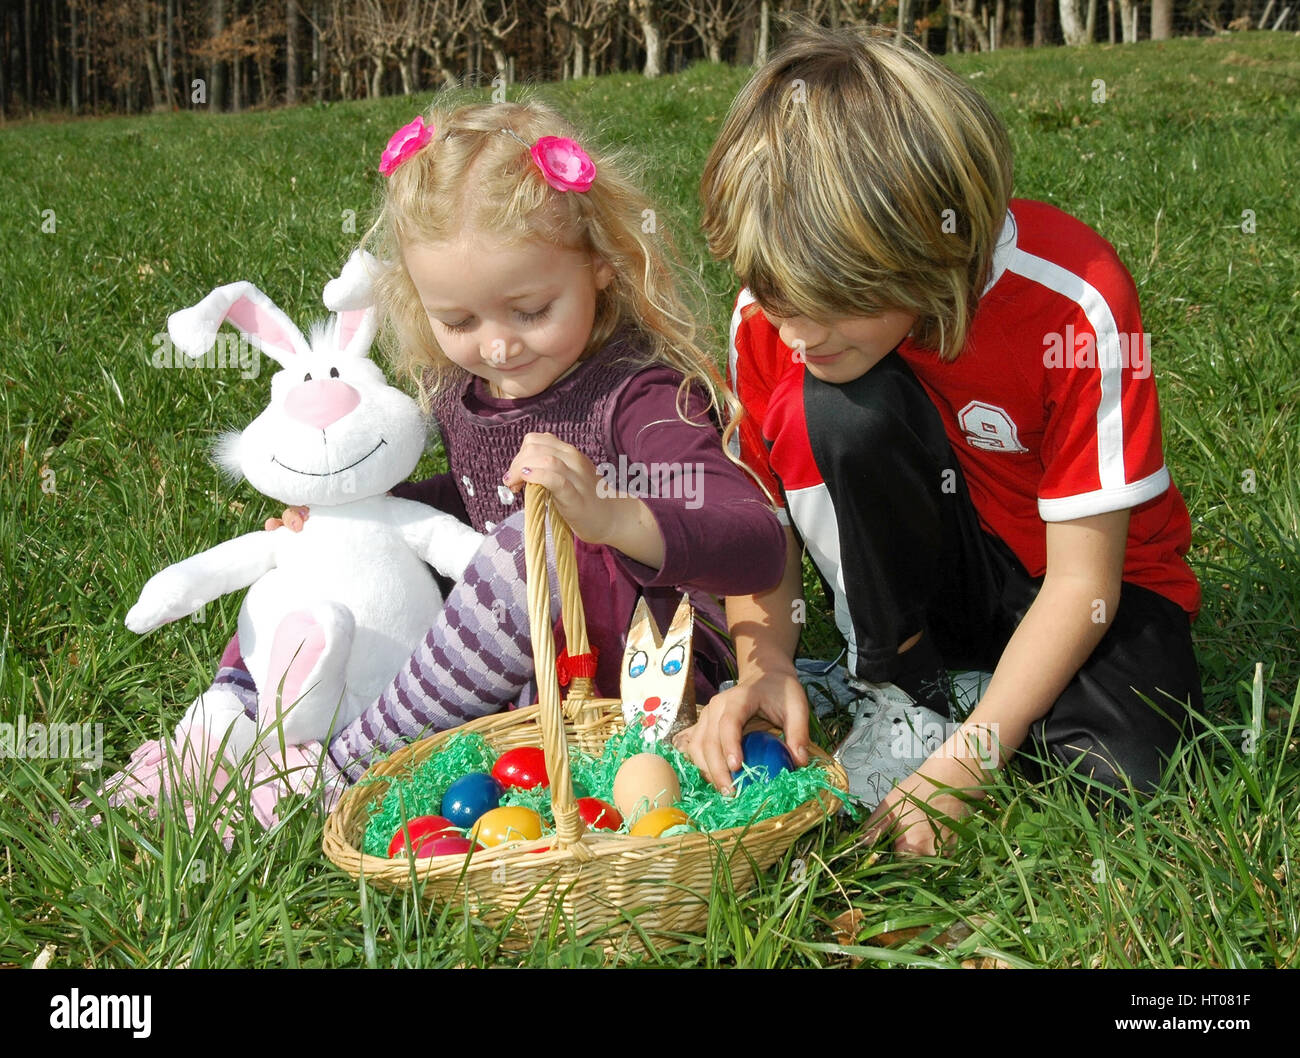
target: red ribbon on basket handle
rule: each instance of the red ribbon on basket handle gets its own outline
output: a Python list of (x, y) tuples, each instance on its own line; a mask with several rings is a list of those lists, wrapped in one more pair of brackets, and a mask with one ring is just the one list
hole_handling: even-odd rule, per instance
[(567, 687), (573, 678), (578, 677), (595, 678), (597, 667), (598, 650), (593, 645), (588, 653), (570, 656), (566, 648), (559, 653), (556, 662), (557, 677), (561, 687)]

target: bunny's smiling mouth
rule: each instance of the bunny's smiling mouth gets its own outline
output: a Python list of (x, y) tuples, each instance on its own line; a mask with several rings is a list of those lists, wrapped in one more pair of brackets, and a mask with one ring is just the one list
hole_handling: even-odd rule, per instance
[(357, 460), (347, 466), (328, 472), (313, 472), (299, 470), (285, 464), (276, 457), (272, 455), (272, 462), (294, 473), (306, 476), (326, 477), (341, 473), (351, 469), (367, 459), (387, 443), (382, 437), (378, 443), (368, 452)]

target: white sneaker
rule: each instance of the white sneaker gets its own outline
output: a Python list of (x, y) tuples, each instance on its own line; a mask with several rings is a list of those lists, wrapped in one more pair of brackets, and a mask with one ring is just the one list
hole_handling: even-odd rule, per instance
[(949, 719), (917, 703), (905, 691), (892, 684), (870, 684), (853, 681), (864, 693), (857, 706), (857, 717), (849, 734), (833, 755), (848, 775), (850, 796), (872, 811), (897, 783), (913, 772), (945, 742)]

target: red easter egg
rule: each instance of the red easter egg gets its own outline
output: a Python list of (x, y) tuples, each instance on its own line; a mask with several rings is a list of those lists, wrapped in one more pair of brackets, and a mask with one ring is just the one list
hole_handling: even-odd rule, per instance
[(462, 857), (472, 851), (478, 851), (481, 847), (468, 838), (447, 836), (435, 839), (424, 846), (424, 856), (450, 856), (454, 855)]
[(442, 815), (426, 815), (411, 820), (394, 834), (388, 849), (388, 858), (394, 858), (403, 853), (406, 847), (406, 835), (409, 830), (415, 858), (431, 855), (427, 848), (431, 843), (441, 837), (450, 836), (458, 836), (458, 828)]
[(581, 797), (577, 801), (580, 817), (590, 827), (597, 829), (617, 830), (622, 826), (623, 818), (616, 808), (603, 800), (593, 797)]
[(502, 786), (526, 789), (549, 785), (543, 749), (535, 747), (518, 747), (501, 754), (492, 770), (492, 775)]

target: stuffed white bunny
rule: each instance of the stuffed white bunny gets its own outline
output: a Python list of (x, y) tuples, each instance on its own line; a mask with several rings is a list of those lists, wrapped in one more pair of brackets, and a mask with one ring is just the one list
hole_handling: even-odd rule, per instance
[(373, 258), (358, 251), (325, 290), (325, 303), (336, 315), (312, 328), (310, 342), (266, 295), (247, 281), (218, 287), (199, 303), (168, 318), (172, 343), (193, 358), (206, 354), (224, 320), (233, 323), (253, 345), (282, 366), (272, 379), (270, 404), (245, 430), (222, 437), (215, 456), (221, 466), (285, 505), (310, 505), (311, 513), (300, 533), (285, 528), (249, 533), (170, 566), (151, 578), (125, 619), (128, 629), (141, 634), (192, 613), (222, 594), (249, 587), (238, 618), (239, 646), (260, 693), (257, 722), (247, 717), (233, 693), (208, 692), (194, 703), (177, 729), (178, 743), (191, 732), (228, 739), (228, 754), (240, 757), (255, 744), (325, 742), (377, 698), (421, 641), (443, 600), (426, 562), (456, 580), (462, 575), (483, 537), (450, 515), (385, 493), (412, 472), (426, 444), (425, 422), (416, 403), (389, 383), (367, 356), (377, 327), (369, 283)]

